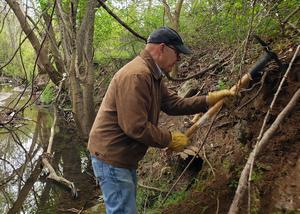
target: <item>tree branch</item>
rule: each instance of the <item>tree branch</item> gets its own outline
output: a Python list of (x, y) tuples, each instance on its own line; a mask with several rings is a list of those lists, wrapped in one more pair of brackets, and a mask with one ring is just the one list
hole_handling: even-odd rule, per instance
[(115, 14), (110, 10), (102, 0), (97, 0), (104, 9), (118, 22), (126, 29), (133, 34), (133, 35), (142, 40), (146, 43), (147, 41), (148, 40), (144, 37), (140, 35), (131, 28), (125, 23)]
[(172, 19), (174, 19), (172, 14), (171, 11), (170, 7), (167, 3), (166, 0), (161, 0), (162, 4), (163, 3), (165, 10), (166, 15), (167, 15), (169, 20), (172, 21), (174, 20)]
[(147, 186), (139, 182), (138, 185), (143, 188), (155, 191), (165, 193), (166, 191), (165, 190), (161, 190), (161, 189), (155, 187)]
[(39, 175), (41, 171), (40, 164), (39, 162), (38, 162), (35, 167), (28, 179), (26, 181), (24, 185), (19, 193), (17, 198), (13, 205), (10, 209), (7, 214), (14, 214), (19, 212), (19, 211), (22, 207), (23, 203), (27, 197), (34, 184), (38, 178)]
[(227, 54), (226, 56), (216, 63), (203, 70), (202, 70), (199, 72), (195, 74), (185, 78), (176, 78), (169, 76), (171, 75), (166, 74), (166, 75), (169, 80), (176, 81), (184, 81), (195, 78), (199, 78), (206, 72), (215, 68), (222, 63), (224, 64), (222, 65), (229, 63), (227, 62), (223, 63), (230, 55), (231, 54)]
[[(2, 24), (0, 30), (0, 35), (3, 30), (5, 22), (5, 20), (7, 17), (11, 9), (12, 8), (9, 8), (2, 21)], [(6, 8), (6, 7), (5, 6), (5, 8)], [(4, 8), (4, 10), (5, 10), (5, 9)], [(2, 14), (2, 11), (1, 12)]]
[(265, 148), (269, 140), (287, 115), (289, 114), (299, 101), (300, 99), (300, 90), (299, 88), (288, 104), (278, 116), (274, 122), (271, 126), (265, 133), (260, 141), (256, 144), (255, 148), (251, 153), (249, 156), (248, 160), (241, 174), (241, 176), (239, 180), (239, 184), (235, 194), (235, 196), (232, 203), (230, 207), (229, 214), (234, 214), (238, 213), (239, 209), (239, 203), (245, 192), (247, 188), (247, 182), (249, 175), (251, 164), (262, 149)]
[[(45, 172), (47, 172), (47, 179), (50, 179), (62, 184), (68, 187), (71, 191), (73, 197), (76, 198), (78, 195), (76, 188), (73, 182), (71, 182), (64, 178), (65, 177), (58, 176), (54, 169), (51, 165), (49, 161), (49, 160), (51, 157), (51, 153), (54, 137), (55, 133), (55, 129), (56, 123), (57, 118), (55, 104), (57, 103), (54, 103), (54, 119), (51, 128), (50, 134), (49, 141), (46, 153), (45, 152), (42, 156), (43, 170)], [(63, 83), (63, 81), (61, 81), (59, 91), (60, 93)], [(58, 93), (55, 98), (55, 101), (59, 101), (58, 100), (59, 93)]]

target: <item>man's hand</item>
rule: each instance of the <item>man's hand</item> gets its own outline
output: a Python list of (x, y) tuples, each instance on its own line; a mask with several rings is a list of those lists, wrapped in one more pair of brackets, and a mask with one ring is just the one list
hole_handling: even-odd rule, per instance
[(171, 142), (168, 147), (171, 150), (176, 152), (180, 152), (184, 150), (187, 145), (188, 145), (189, 141), (188, 137), (184, 134), (178, 131), (173, 131), (175, 132), (171, 132), (172, 139)]
[(209, 92), (206, 99), (209, 106), (212, 106), (220, 100), (228, 96), (234, 96), (235, 94), (235, 93), (227, 89), (225, 89), (223, 90), (211, 92)]

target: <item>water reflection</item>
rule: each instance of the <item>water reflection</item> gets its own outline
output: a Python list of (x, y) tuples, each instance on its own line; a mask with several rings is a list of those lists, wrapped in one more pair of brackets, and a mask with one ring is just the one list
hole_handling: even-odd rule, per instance
[[(79, 190), (79, 198), (75, 200), (71, 198), (71, 194), (68, 190), (54, 182), (41, 178), (41, 155), (46, 151), (49, 139), (51, 125), (53, 121), (53, 114), (50, 108), (37, 107), (33, 104), (30, 108), (26, 108), (23, 113), (22, 118), (17, 118), (10, 124), (0, 128), (0, 213), (66, 213), (88, 207), (94, 202), (97, 194), (89, 163), (88, 154), (84, 145), (80, 141), (74, 128), (64, 120), (59, 114), (53, 143), (51, 163), (56, 172), (67, 179), (75, 183), (75, 185)], [(1, 106), (11, 102), (18, 96), (20, 92), (13, 91), (11, 87), (5, 87), (1, 88), (0, 95)], [(26, 101), (26, 97), (21, 100), (19, 105)]]

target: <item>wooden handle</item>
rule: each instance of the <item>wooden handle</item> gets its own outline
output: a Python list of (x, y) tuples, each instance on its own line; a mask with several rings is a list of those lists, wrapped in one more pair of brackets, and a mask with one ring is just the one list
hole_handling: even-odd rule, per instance
[[(224, 102), (224, 99), (223, 99), (219, 101), (208, 110), (201, 118), (199, 114), (197, 114), (195, 115), (192, 121), (195, 123), (187, 130), (185, 134), (189, 137), (191, 137), (194, 132), (209, 119), (213, 117), (219, 110), (222, 106)], [(251, 77), (249, 73), (247, 73), (238, 81), (239, 82), (232, 87), (231, 87), (230, 91), (237, 93), (240, 90), (247, 87), (251, 79)]]

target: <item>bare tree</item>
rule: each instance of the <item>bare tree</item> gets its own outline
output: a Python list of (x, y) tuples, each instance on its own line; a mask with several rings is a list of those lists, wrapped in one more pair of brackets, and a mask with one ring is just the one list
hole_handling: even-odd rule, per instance
[[(39, 33), (36, 26), (34, 26), (30, 20), (34, 20), (34, 18), (25, 13), (23, 8), (19, 1), (13, 0), (6, 0), (6, 1), (16, 16), (23, 31), (34, 49), (37, 56), (37, 64), (40, 74), (44, 73), (48, 74), (52, 82), (58, 86), (62, 78), (63, 74), (66, 74), (68, 81), (64, 88), (69, 89), (72, 103), (72, 109), (77, 127), (83, 136), (87, 137), (95, 115), (93, 94), (94, 90), (93, 59), (93, 38), (95, 11), (97, 4), (97, 0), (88, 0), (85, 7), (83, 19), (79, 17), (78, 10), (83, 8), (78, 8), (78, 0), (65, 2), (62, 6), (62, 0), (55, 0), (44, 8), (45, 4), (40, 7), (45, 10), (42, 14), (44, 21), (44, 26), (43, 33)], [(58, 26), (54, 26), (52, 20), (53, 16), (57, 17)], [(46, 10), (48, 8), (52, 8), (52, 10)]]
[(162, 0), (162, 2), (164, 6), (166, 13), (167, 16), (171, 26), (174, 30), (179, 31), (179, 20), (182, 7), (183, 4), (183, 0), (177, 0), (174, 12), (172, 12), (170, 7), (166, 0)]
[[(183, 3), (183, 0), (177, 0), (176, 3), (174, 12), (171, 11), (171, 7), (170, 6), (167, 2), (166, 0), (161, 0), (164, 6), (165, 13), (168, 18), (171, 27), (178, 32), (179, 32), (179, 20), (182, 7)], [(173, 69), (170, 75), (172, 76), (170, 77), (176, 77), (178, 72), (178, 67), (176, 64)]]

